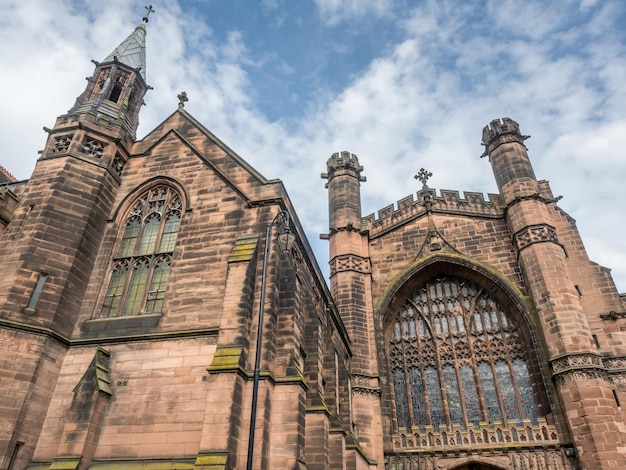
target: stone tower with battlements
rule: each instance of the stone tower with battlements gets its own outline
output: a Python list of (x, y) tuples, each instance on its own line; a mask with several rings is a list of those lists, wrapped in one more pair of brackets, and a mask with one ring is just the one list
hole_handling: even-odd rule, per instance
[(347, 152), (335, 154), (327, 161), (329, 212), (331, 291), (353, 343), (353, 360), (351, 372), (352, 434), (359, 452), (347, 468), (491, 469), (528, 468), (555, 469), (620, 468), (626, 465), (626, 445), (621, 403), (625, 398), (623, 332), (624, 305), (607, 270), (589, 260), (573, 220), (559, 208), (547, 182), (536, 180), (518, 123), (508, 118), (492, 121), (483, 131), (483, 142), (500, 192), (485, 198), (481, 193), (429, 189), (427, 171), (421, 170), (422, 190), (378, 211), (378, 215), (360, 216), (360, 182), (365, 181), (357, 157)]

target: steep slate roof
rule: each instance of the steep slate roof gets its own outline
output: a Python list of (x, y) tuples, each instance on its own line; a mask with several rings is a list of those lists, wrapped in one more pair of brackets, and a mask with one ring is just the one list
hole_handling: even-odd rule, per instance
[(118, 47), (105, 58), (103, 62), (107, 62), (114, 61), (116, 57), (118, 61), (135, 69), (138, 69), (140, 74), (145, 81), (146, 77), (146, 57), (145, 46), (146, 30), (145, 26), (146, 22), (144, 19), (144, 23), (140, 24)]

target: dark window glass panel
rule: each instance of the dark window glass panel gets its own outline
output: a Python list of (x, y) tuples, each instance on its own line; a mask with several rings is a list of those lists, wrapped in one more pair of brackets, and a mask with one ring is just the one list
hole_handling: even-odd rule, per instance
[(154, 270), (147, 298), (145, 312), (152, 313), (161, 312), (162, 309), (165, 291), (170, 269), (169, 259), (162, 259), (157, 264)]
[(409, 423), (409, 419), (406, 383), (404, 373), (402, 370), (394, 370), (393, 375), (394, 389), (395, 393), (396, 411), (398, 426), (403, 427), (408, 427)]
[(103, 317), (116, 316), (118, 313), (120, 303), (128, 273), (128, 269), (126, 265), (122, 265), (115, 268), (112, 274), (112, 276), (100, 316)]
[[(132, 315), (144, 312), (162, 312), (164, 294), (170, 270), (170, 256), (157, 255), (157, 247), (159, 253), (173, 253), (180, 225), (180, 216), (182, 212), (182, 203), (179, 195), (167, 186), (157, 186), (143, 193), (129, 212), (117, 257), (118, 267), (115, 267), (100, 316)], [(130, 276), (127, 267), (124, 275), (120, 269), (120, 261), (127, 266), (135, 265)]]
[(445, 424), (445, 418), (441, 394), (438, 371), (433, 367), (427, 367), (425, 370), (426, 387), (430, 410), (431, 418), (431, 423), (437, 431), (440, 425)]
[(409, 337), (412, 341), (413, 340), (417, 337), (416, 330), (415, 322), (413, 318), (411, 318), (411, 319), (409, 322)]
[(420, 430), (424, 431), (424, 427), (427, 423), (424, 399), (424, 390), (420, 370), (415, 367), (410, 369), (409, 373), (411, 384), (411, 397), (413, 409), (413, 423), (418, 426)]
[(180, 222), (180, 218), (178, 214), (174, 213), (168, 216), (165, 223), (160, 245), (158, 252), (163, 253), (168, 252), (172, 252), (174, 248), (176, 241)]
[(502, 421), (500, 410), (500, 401), (496, 391), (494, 380), (491, 367), (487, 362), (481, 362), (478, 366), (478, 370), (483, 392), (484, 400), (487, 412), (488, 418), (490, 422), (497, 421)]
[(160, 226), (161, 222), (158, 216), (153, 215), (148, 218), (144, 225), (144, 229), (142, 234), (138, 252), (141, 255), (150, 254), (155, 252), (155, 244), (157, 239)]
[(446, 399), (447, 399), (451, 422), (455, 423), (464, 424), (463, 411), (462, 412), (461, 401), (456, 372), (455, 368), (451, 365), (443, 367), (443, 376), (446, 393)]
[(130, 220), (127, 223), (120, 247), (119, 253), (119, 257), (125, 257), (132, 256), (134, 253), (136, 243), (140, 230), (141, 223), (138, 217), (135, 217)]
[(506, 418), (509, 422), (516, 423), (521, 423), (521, 420), (517, 403), (514, 386), (512, 380), (508, 363), (502, 360), (501, 360), (496, 363), (496, 373), (501, 396), (502, 396), (503, 406), (506, 414)]
[(149, 271), (147, 262), (142, 260), (135, 267), (132, 272), (127, 294), (123, 309), (122, 315), (132, 315), (140, 313), (140, 309), (143, 301)]
[(538, 416), (538, 409), (535, 401), (531, 383), (527, 367), (523, 359), (517, 358), (512, 363), (516, 381), (522, 403), (524, 418), (531, 420), (532, 424), (537, 424)]
[(418, 319), (418, 331), (420, 336), (425, 336), (430, 337), (430, 335), (425, 327), (423, 319), (421, 317), (419, 318)]
[(462, 364), (459, 368), (463, 393), (463, 397), (467, 415), (467, 420), (477, 428), (482, 418), (480, 403), (476, 386), (473, 369), (468, 364)]
[(35, 308), (38, 302), (43, 289), (45, 283), (48, 277), (48, 274), (41, 273), (39, 276), (36, 284), (27, 306), (30, 310)]

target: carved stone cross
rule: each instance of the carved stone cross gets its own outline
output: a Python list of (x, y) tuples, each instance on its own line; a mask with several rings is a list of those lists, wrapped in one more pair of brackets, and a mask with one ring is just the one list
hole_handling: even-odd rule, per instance
[(413, 177), (423, 183), (422, 189), (428, 189), (427, 183), (428, 179), (432, 176), (432, 173), (427, 171), (423, 168), (421, 168), (418, 173)]

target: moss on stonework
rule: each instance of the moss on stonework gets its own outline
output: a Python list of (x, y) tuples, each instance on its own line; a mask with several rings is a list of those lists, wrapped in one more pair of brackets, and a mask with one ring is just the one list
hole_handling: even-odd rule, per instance
[(228, 458), (228, 452), (215, 452), (213, 453), (207, 453), (197, 456), (194, 469), (197, 470), (222, 470), (227, 468)]
[(250, 261), (255, 254), (258, 243), (258, 236), (253, 237), (249, 237), (236, 240), (235, 245), (232, 250), (228, 259), (228, 263), (243, 261)]
[(73, 470), (77, 469), (80, 463), (80, 457), (58, 457), (49, 467), (50, 470)]
[(242, 368), (240, 363), (242, 351), (242, 346), (218, 346), (213, 358), (212, 362), (206, 370), (210, 372), (230, 370)]
[(193, 470), (196, 468), (193, 463), (185, 462), (156, 462), (152, 461), (136, 462), (127, 462), (100, 462), (92, 464), (89, 468), (91, 470)]

